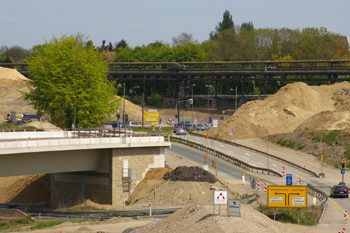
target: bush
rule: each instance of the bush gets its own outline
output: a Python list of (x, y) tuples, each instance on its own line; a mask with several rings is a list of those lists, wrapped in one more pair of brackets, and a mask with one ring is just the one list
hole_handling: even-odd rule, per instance
[(148, 99), (148, 103), (146, 104), (153, 106), (159, 107), (163, 101), (164, 99), (164, 97), (158, 94), (152, 94), (150, 98)]

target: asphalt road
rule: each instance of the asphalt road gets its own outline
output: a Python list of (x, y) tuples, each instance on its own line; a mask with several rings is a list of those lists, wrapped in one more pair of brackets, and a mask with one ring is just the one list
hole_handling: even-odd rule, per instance
[[(282, 162), (258, 153), (256, 152), (219, 142), (208, 140), (208, 141), (204, 138), (187, 135), (188, 136), (183, 136), (194, 142), (202, 144), (217, 150), (233, 156), (254, 166), (261, 167), (268, 167), (282, 173), (282, 167), (285, 166), (286, 174), (293, 174), (293, 182), (297, 182), (300, 174), (301, 176), (301, 181), (306, 182), (314, 186), (323, 191), (328, 195), (331, 186), (337, 184), (334, 179), (329, 178), (325, 179), (314, 177), (300, 170)], [(219, 159), (216, 159), (217, 165), (217, 173), (220, 178), (226, 179), (242, 179), (242, 173), (247, 174), (246, 178), (249, 182), (247, 175), (260, 179), (260, 183), (266, 181), (268, 185), (286, 185), (286, 179), (270, 175), (252, 172), (240, 168)], [(202, 151), (176, 143), (172, 143), (172, 147), (169, 150), (203, 167), (205, 153)], [(334, 214), (341, 216), (343, 211), (346, 210), (350, 211), (350, 203), (348, 198), (333, 198), (329, 197), (329, 205), (333, 205)], [(211, 161), (213, 160), (213, 156), (209, 155), (208, 163), (209, 165), (209, 171), (215, 174), (215, 170), (212, 168)], [(261, 148), (262, 152), (268, 148)]]

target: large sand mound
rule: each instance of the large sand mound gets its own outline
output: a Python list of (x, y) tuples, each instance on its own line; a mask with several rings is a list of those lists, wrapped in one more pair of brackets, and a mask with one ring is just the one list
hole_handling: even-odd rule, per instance
[[(263, 134), (267, 131), (271, 134), (284, 133), (293, 132), (303, 121), (320, 112), (329, 110), (330, 111), (336, 110), (334, 94), (339, 93), (345, 89), (350, 89), (350, 84), (347, 82), (338, 83), (331, 86), (309, 86), (304, 83), (299, 82), (287, 85), (279, 90), (276, 94), (270, 96), (264, 100), (259, 100), (248, 102), (240, 107), (235, 114), (228, 119), (224, 124), (220, 124), (217, 129), (213, 128), (209, 131), (209, 134), (219, 137), (243, 138), (256, 137)], [(234, 127), (233, 136), (229, 136), (230, 126)]]
[(24, 100), (20, 91), (28, 92), (27, 84), (28, 79), (24, 76), (20, 74), (17, 70), (0, 67), (0, 122), (4, 120), (6, 115), (12, 112), (20, 113), (35, 114), (35, 111), (29, 103), (29, 102)]
[(179, 166), (175, 170), (167, 169), (150, 169), (143, 180), (136, 187), (131, 197), (131, 203), (135, 203), (136, 205), (147, 206), (150, 202), (153, 205), (161, 206), (176, 205), (184, 205), (192, 203), (199, 204), (211, 204), (213, 201), (214, 190), (228, 190), (228, 197), (234, 199), (239, 196), (238, 192), (227, 184), (201, 168), (192, 166), (191, 167)]
[(349, 129), (350, 127), (350, 113), (349, 111), (339, 112), (329, 111), (325, 111), (314, 115), (306, 120), (297, 127), (294, 131), (303, 131), (305, 130), (320, 131), (325, 129), (330, 130), (340, 130)]

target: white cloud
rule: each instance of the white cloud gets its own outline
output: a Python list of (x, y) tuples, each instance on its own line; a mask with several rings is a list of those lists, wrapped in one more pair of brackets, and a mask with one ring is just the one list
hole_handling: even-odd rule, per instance
[(136, 22), (134, 23), (130, 23), (126, 24), (127, 27), (132, 28), (142, 27), (143, 25), (143, 24)]
[(5, 20), (11, 22), (18, 22), (21, 21), (17, 18), (10, 17), (6, 17)]

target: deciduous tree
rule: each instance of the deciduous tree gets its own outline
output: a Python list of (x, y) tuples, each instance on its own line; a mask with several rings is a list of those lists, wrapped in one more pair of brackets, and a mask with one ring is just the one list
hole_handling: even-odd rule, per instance
[(108, 70), (107, 64), (102, 58), (98, 52), (94, 50), (93, 46), (86, 46), (86, 41), (82, 34), (68, 36), (64, 35), (60, 38), (55, 37), (51, 40), (40, 46), (36, 46), (32, 54), (29, 58), (29, 74), (32, 79), (30, 82), (31, 86), (29, 93), (24, 93), (25, 99), (30, 100), (34, 108), (38, 110), (39, 114), (44, 113), (49, 113), (52, 123), (62, 123), (66, 127), (70, 127), (74, 121), (74, 116), (76, 111), (76, 120), (77, 126), (86, 127), (94, 127), (109, 120), (110, 114), (114, 113), (117, 105), (115, 99), (116, 89), (113, 84), (108, 82), (107, 78)]

